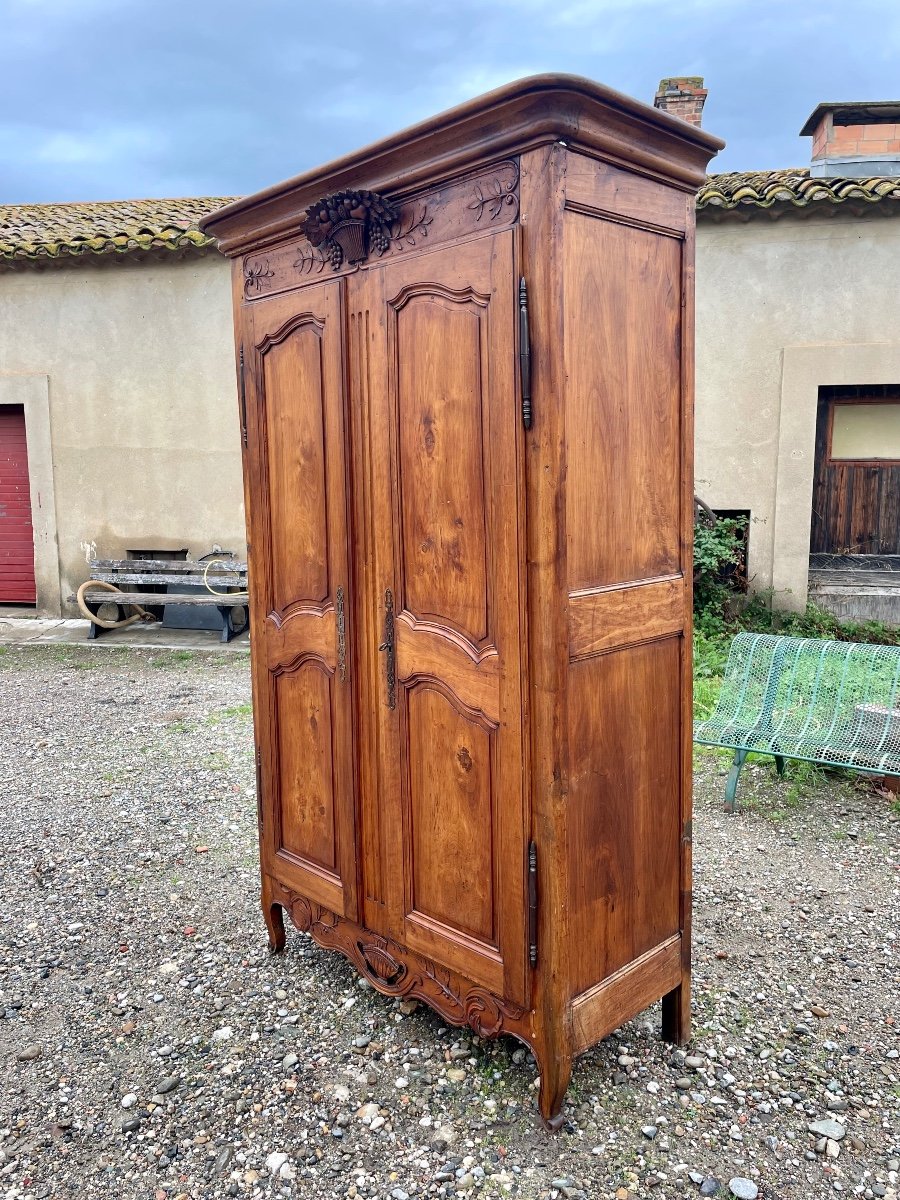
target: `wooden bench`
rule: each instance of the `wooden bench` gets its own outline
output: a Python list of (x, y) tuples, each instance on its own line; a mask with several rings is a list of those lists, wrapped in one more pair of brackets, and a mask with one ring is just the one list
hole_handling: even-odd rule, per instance
[(733, 640), (715, 709), (708, 719), (694, 724), (694, 740), (700, 744), (734, 749), (734, 760), (726, 785), (726, 807), (734, 812), (739, 773), (750, 752), (771, 754), (781, 775), (786, 757), (857, 770), (881, 776), (900, 776), (900, 647), (743, 633)]
[[(248, 624), (247, 563), (232, 559), (212, 560), (204, 563), (150, 559), (94, 560), (90, 562), (91, 582), (113, 584), (118, 591), (87, 586), (82, 593), (82, 600), (91, 614), (98, 616), (101, 607), (111, 605), (118, 607), (120, 621), (127, 619), (126, 609), (136, 605), (148, 611), (152, 620), (157, 617), (153, 610), (162, 611), (166, 605), (215, 606), (222, 619), (221, 641), (226, 643), (246, 629)], [(88, 637), (91, 641), (109, 630), (92, 620)], [(163, 588), (167, 590), (147, 591), (149, 587)], [(77, 603), (77, 596), (71, 596), (69, 601)]]

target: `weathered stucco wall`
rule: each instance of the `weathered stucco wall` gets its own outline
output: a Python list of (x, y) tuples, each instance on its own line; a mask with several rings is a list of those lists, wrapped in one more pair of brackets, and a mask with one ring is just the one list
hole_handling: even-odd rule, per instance
[(696, 432), (696, 492), (715, 509), (751, 509), (749, 572), (755, 589), (775, 588), (777, 603), (800, 609), (806, 600), (817, 394), (822, 385), (900, 383), (900, 319), (896, 303), (900, 290), (900, 216), (885, 217), (878, 211), (862, 218), (838, 212), (832, 217), (753, 217), (750, 221), (698, 219), (697, 245)]
[(188, 549), (192, 555), (204, 554), (216, 544), (243, 557), (246, 553), (228, 263), (217, 255), (162, 262), (88, 264), (0, 273), (0, 403), (21, 403), (21, 376), (42, 377), (48, 400), (58, 566), (55, 582), (45, 568), (38, 572), (38, 607), (44, 612), (74, 614), (66, 599), (88, 575), (87, 560), (92, 557), (124, 557), (128, 549)]

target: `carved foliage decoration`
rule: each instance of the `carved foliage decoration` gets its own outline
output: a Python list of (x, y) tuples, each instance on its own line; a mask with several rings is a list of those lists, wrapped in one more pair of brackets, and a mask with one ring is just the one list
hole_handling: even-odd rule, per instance
[(455, 981), (447, 969), (399, 945), (388, 938), (361, 928), (276, 883), (274, 901), (283, 903), (296, 927), (310, 934), (322, 948), (334, 949), (345, 955), (379, 992), (396, 996), (415, 995), (437, 1010), (445, 1020), (454, 1025), (468, 1025), (481, 1037), (492, 1037), (502, 1032), (512, 1034), (527, 1042), (529, 1030), (525, 1010), (496, 996), (484, 988), (476, 986), (463, 987)]
[(253, 263), (248, 263), (245, 270), (244, 283), (245, 296), (254, 291), (259, 292), (265, 290), (266, 286), (265, 281), (275, 277), (275, 272), (271, 269), (268, 259)]
[(391, 239), (391, 228), (398, 216), (395, 206), (377, 193), (366, 190), (346, 190), (324, 198), (307, 208), (302, 230), (312, 247), (323, 247), (335, 271), (345, 262), (350, 265), (364, 261), (371, 251), (381, 255), (388, 249)]
[(402, 213), (398, 218), (392, 236), (393, 250), (402, 249), (406, 246), (414, 247), (419, 240), (424, 240), (428, 235), (428, 228), (433, 222), (433, 217), (428, 215), (428, 207), (426, 203), (410, 207), (408, 212)]
[(298, 258), (292, 263), (300, 276), (307, 275), (320, 274), (323, 270), (328, 258), (321, 247), (313, 248), (308, 243), (301, 246)]
[(488, 222), (497, 221), (506, 205), (511, 209), (509, 216), (514, 218), (518, 210), (518, 188), (519, 172), (517, 163), (509, 162), (500, 166), (514, 168), (512, 175), (501, 170), (491, 178), (478, 180), (474, 185), (473, 201), (467, 206), (476, 213), (476, 222), (481, 222), (486, 213)]

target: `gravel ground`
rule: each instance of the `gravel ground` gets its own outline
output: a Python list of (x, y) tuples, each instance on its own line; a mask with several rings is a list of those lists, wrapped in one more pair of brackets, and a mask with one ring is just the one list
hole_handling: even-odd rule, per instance
[(900, 1165), (900, 1007), (897, 934), (900, 927), (900, 819), (886, 795), (797, 767), (781, 782), (767, 765), (744, 770), (744, 812), (731, 818), (721, 812), (724, 761), (708, 751), (697, 759), (694, 1042), (685, 1056), (658, 1040), (658, 1012), (643, 1014), (579, 1061), (569, 1095), (567, 1131), (551, 1137), (534, 1120), (535, 1065), (513, 1040), (487, 1043), (445, 1026), (425, 1008), (377, 996), (344, 962), (292, 931), (284, 956), (269, 956), (258, 906), (248, 665), (246, 657), (47, 647), (0, 653), (0, 771), (4, 800), (0, 947), (0, 1196), (174, 1200), (179, 1197), (616, 1197), (714, 1195), (796, 1200), (845, 1194), (896, 1197)]

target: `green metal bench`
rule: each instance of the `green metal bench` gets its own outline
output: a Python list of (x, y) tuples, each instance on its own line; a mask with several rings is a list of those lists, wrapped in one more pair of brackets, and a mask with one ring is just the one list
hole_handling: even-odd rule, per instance
[(900, 647), (741, 633), (732, 642), (716, 707), (708, 719), (694, 723), (694, 739), (698, 744), (734, 749), (734, 761), (726, 785), (726, 807), (734, 812), (739, 774), (749, 752), (771, 754), (781, 775), (786, 757), (880, 775), (900, 775)]

